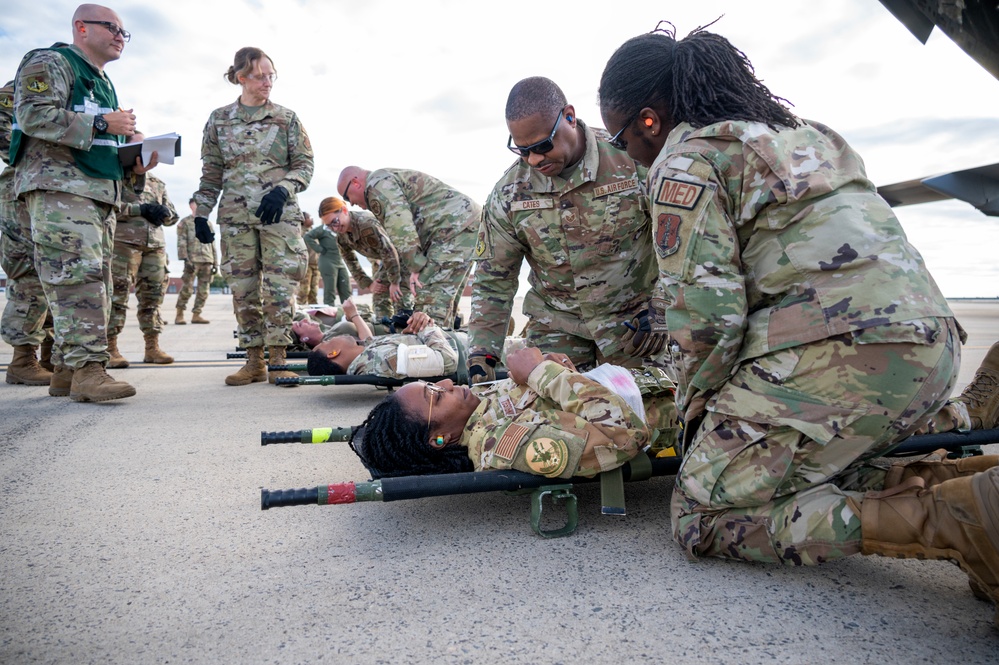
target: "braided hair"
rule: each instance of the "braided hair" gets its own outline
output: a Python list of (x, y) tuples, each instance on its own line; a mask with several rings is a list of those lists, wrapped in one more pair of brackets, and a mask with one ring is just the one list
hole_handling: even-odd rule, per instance
[(350, 441), (350, 446), (374, 478), (465, 472), (475, 470), (464, 446), (449, 446), (434, 448), (429, 443), (430, 431), (426, 422), (414, 417), (405, 410), (396, 393), (389, 396), (373, 408), (363, 423), (353, 434)]
[(746, 55), (721, 36), (699, 27), (680, 41), (675, 40), (675, 30), (670, 23), (668, 29), (658, 28), (652, 32), (632, 38), (619, 47), (608, 61), (600, 81), (599, 98), (602, 109), (630, 115), (661, 100), (675, 123), (686, 122), (696, 128), (728, 120), (765, 122), (775, 132), (781, 127), (798, 127), (801, 121), (789, 110), (790, 102), (773, 94), (755, 75), (755, 70)]

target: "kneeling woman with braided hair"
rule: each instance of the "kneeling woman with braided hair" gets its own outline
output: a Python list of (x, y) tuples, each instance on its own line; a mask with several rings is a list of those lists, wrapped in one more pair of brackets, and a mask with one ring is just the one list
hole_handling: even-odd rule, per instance
[(373, 409), (350, 443), (374, 478), (509, 468), (554, 478), (589, 477), (622, 465), (650, 445), (655, 450), (674, 447), (678, 429), (673, 401), (673, 382), (659, 369), (627, 369), (605, 364), (586, 374), (578, 373), (564, 354), (544, 354), (531, 346), (511, 353), (507, 359), (510, 379), (469, 387), (457, 386), (448, 380), (436, 383), (414, 382), (401, 387)]

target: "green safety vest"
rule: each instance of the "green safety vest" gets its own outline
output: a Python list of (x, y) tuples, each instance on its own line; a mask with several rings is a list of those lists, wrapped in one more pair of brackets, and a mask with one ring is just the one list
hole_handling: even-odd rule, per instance
[[(110, 113), (118, 108), (118, 100), (113, 84), (92, 65), (68, 47), (53, 47), (52, 49), (64, 57), (73, 69), (75, 81), (72, 87), (72, 98), (69, 108), (77, 113), (92, 112), (96, 111), (95, 115)], [(120, 181), (123, 177), (123, 169), (118, 157), (119, 136), (106, 133), (99, 133), (94, 137), (90, 150), (70, 149), (76, 165), (85, 175), (95, 178)], [(15, 166), (23, 150), (23, 134), (15, 121), (11, 137), (10, 152), (10, 164)]]

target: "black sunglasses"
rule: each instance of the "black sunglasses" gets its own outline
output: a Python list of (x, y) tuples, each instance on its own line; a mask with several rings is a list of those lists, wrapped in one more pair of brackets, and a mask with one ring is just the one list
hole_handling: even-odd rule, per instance
[(607, 141), (614, 147), (619, 150), (626, 151), (627, 146), (627, 142), (621, 138), (623, 134), (639, 116), (641, 112), (641, 108), (631, 116), (617, 133)]
[(88, 24), (103, 25), (111, 32), (112, 36), (116, 36), (121, 35), (123, 41), (128, 42), (130, 41), (130, 33), (115, 24), (116, 23), (105, 21), (81, 20), (82, 23)]
[(351, 184), (352, 184), (354, 180), (353, 178), (348, 181), (342, 194), (341, 195), (344, 201), (345, 201), (349, 204), (352, 204), (347, 193)]
[(558, 117), (548, 138), (530, 145), (523, 147), (513, 144), (512, 134), (509, 136), (507, 145), (508, 149), (522, 157), (528, 157), (532, 152), (538, 154), (545, 154), (553, 150), (554, 146), (553, 140), (565, 111), (565, 106), (560, 111)]

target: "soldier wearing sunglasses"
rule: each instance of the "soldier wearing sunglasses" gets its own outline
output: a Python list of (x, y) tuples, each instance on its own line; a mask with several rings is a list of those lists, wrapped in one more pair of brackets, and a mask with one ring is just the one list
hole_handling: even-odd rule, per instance
[(646, 171), (624, 152), (612, 146), (605, 131), (589, 127), (578, 118), (559, 87), (548, 78), (534, 77), (519, 81), (510, 92), (505, 112), (510, 135), (506, 146), (519, 157), (495, 186), (486, 203), (474, 257), (478, 262), (472, 295), (470, 374), (475, 382), (493, 380), (524, 259), (531, 266), (531, 288), (524, 301), (524, 314), (528, 316), (527, 344), (567, 355), (578, 366), (586, 369), (604, 361), (632, 367), (638, 362), (628, 351), (626, 323), (649, 302), (657, 275), (644, 182)]

